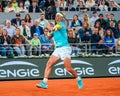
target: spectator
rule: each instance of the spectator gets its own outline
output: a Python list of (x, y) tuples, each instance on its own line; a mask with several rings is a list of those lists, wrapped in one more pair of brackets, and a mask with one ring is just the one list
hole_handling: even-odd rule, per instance
[(54, 0), (46, 0), (44, 7), (45, 7), (45, 15), (46, 19), (50, 20), (51, 19), (55, 19), (56, 9)]
[(84, 1), (79, 1), (77, 6), (76, 9), (78, 12), (80, 9), (80, 12), (84, 12), (88, 11), (88, 8), (86, 8), (83, 2)]
[(82, 21), (80, 20), (79, 19), (78, 15), (74, 15), (73, 18), (72, 22), (71, 23), (71, 28), (76, 28), (74, 29), (79, 30), (82, 25)]
[(79, 54), (79, 50), (77, 46), (79, 42), (78, 38), (77, 38), (76, 34), (72, 28), (68, 30), (68, 42), (69, 42), (72, 49), (72, 51), (71, 55), (74, 56), (78, 56)]
[(74, 0), (73, 3), (73, 7), (76, 9), (79, 4), (79, 0)]
[(109, 2), (105, 0), (99, 0), (95, 0), (95, 3), (98, 4), (99, 7), (102, 3), (102, 1), (106, 2), (105, 3), (105, 5), (109, 6)]
[(85, 13), (83, 17), (83, 24), (84, 22), (88, 23), (89, 27), (91, 27), (91, 22), (89, 17), (87, 13)]
[(40, 41), (38, 37), (38, 35), (39, 34), (35, 33), (32, 35), (34, 36), (32, 40), (31, 41), (31, 45), (32, 45), (30, 49), (30, 54), (31, 52), (30, 57), (33, 53), (33, 55), (40, 55), (41, 52), (40, 47)]
[(15, 13), (16, 12), (14, 7), (12, 6), (12, 2), (9, 2), (5, 8), (4, 12), (7, 13)]
[[(8, 34), (7, 30), (3, 29), (2, 36), (0, 36), (0, 49), (2, 53), (1, 55), (6, 58), (7, 54), (10, 56), (11, 54), (13, 57), (13, 50), (11, 46), (12, 46), (12, 43), (11, 38)], [(1, 44), (2, 44), (2, 45), (1, 46)]]
[(88, 8), (90, 8), (94, 6), (95, 5), (95, 1), (93, 0), (87, 0), (85, 6)]
[(115, 26), (115, 24), (113, 20), (110, 21), (110, 26), (106, 27), (105, 31), (106, 30), (111, 29), (115, 38), (117, 39), (119, 36), (119, 34)]
[(50, 22), (48, 26), (46, 28), (50, 31), (48, 32), (52, 32), (55, 25), (55, 22)]
[(47, 35), (49, 31), (48, 28), (45, 28), (44, 30), (44, 34), (40, 35), (41, 49), (41, 53), (47, 56), (51, 54), (53, 51), (53, 40), (51, 39), (50, 41), (47, 37)]
[(38, 5), (43, 12), (44, 10), (45, 0), (39, 0), (38, 3)]
[(21, 17), (19, 12), (18, 14), (17, 12), (16, 17), (11, 20), (11, 24), (15, 27), (19, 27), (21, 24)]
[(110, 26), (110, 21), (113, 20), (115, 25), (113, 26), (117, 27), (117, 20), (115, 18), (114, 14), (112, 13), (110, 14), (109, 15), (107, 21), (106, 19), (107, 26)]
[(16, 10), (18, 7), (18, 5), (17, 0), (12, 0), (12, 5)]
[(106, 26), (109, 26), (110, 24), (110, 19), (111, 17), (109, 13), (107, 13), (105, 14), (106, 18)]
[[(56, 1), (55, 4), (56, 8), (56, 12), (60, 12), (60, 8), (59, 1)], [(67, 11), (67, 10), (66, 9), (66, 11)]]
[(71, 3), (70, 5), (69, 3), (68, 9), (67, 7), (66, 11), (75, 11), (76, 10)]
[(24, 6), (27, 10), (28, 8), (29, 10), (30, 2), (29, 0), (25, 0), (24, 5)]
[(12, 37), (13, 37), (14, 34), (15, 36), (15, 29), (12, 25), (11, 27), (11, 23), (10, 20), (7, 20), (6, 22), (6, 26), (3, 27), (3, 29), (6, 29), (8, 33), (9, 36)]
[(38, 18), (39, 26), (41, 26), (43, 29), (46, 28), (49, 22), (48, 21), (45, 17), (45, 14), (41, 14), (39, 20)]
[(118, 34), (118, 38), (120, 38), (120, 22), (118, 22), (117, 27)]
[(13, 45), (14, 43), (13, 47), (15, 51), (16, 51), (18, 56), (25, 56), (25, 47), (24, 46), (25, 42), (25, 38), (21, 35), (19, 34), (21, 33), (19, 28), (16, 28), (16, 34), (13, 36), (12, 41)]
[(113, 0), (110, 0), (109, 5), (108, 11), (117, 11), (117, 6), (116, 8)]
[(68, 0), (67, 2), (67, 6), (72, 5), (73, 5), (74, 1), (75, 0)]
[(37, 1), (35, 0), (32, 1), (32, 6), (29, 7), (29, 12), (37, 13), (41, 11), (40, 10), (38, 6), (37, 5)]
[(88, 23), (86, 22), (84, 22), (81, 29), (79, 31), (78, 29), (78, 34), (81, 41), (82, 42), (89, 42), (90, 40), (91, 34), (92, 36), (92, 32), (91, 28), (90, 28)]
[(30, 29), (26, 24), (25, 20), (23, 18), (21, 21), (21, 26), (19, 26), (20, 31), (21, 33), (20, 34), (24, 36), (25, 36), (26, 39), (30, 39), (31, 36)]
[(91, 37), (91, 47), (92, 53), (97, 54), (97, 52), (99, 52), (102, 47), (102, 39), (100, 35), (99, 34), (99, 29), (95, 27), (93, 30), (93, 35)]
[(105, 1), (103, 0), (101, 5), (99, 7), (100, 10), (103, 11), (108, 11), (108, 6), (107, 6)]
[(110, 20), (113, 20), (115, 24), (115, 27), (117, 27), (117, 19), (116, 21), (115, 16), (112, 12), (110, 15)]
[(106, 30), (106, 33), (103, 41), (104, 45), (104, 52), (106, 53), (110, 52), (114, 52), (115, 54), (115, 39), (113, 35), (113, 33), (111, 29), (107, 29), (109, 30)]
[(30, 29), (26, 24), (25, 20), (23, 18), (21, 21), (21, 26), (19, 26), (19, 28), (21, 32), (20, 34), (25, 38), (25, 46), (24, 46), (26, 50), (26, 55), (29, 55), (30, 43), (31, 37), (32, 39)]
[(95, 0), (95, 4), (98, 4), (99, 7), (102, 3), (102, 0)]
[(0, 3), (0, 12), (3, 12), (3, 8), (1, 0)]
[(75, 11), (75, 9), (73, 5), (74, 4), (74, 0), (68, 0), (68, 5), (67, 3), (68, 9), (65, 11), (69, 11), (67, 10), (71, 11)]
[(60, 0), (59, 4), (60, 3), (59, 7), (60, 5), (60, 11), (65, 11), (67, 6), (67, 2), (64, 0)]
[(28, 8), (27, 10), (25, 6), (24, 8), (24, 3), (22, 2), (20, 2), (18, 7), (16, 8), (16, 12), (19, 13), (28, 13)]
[(99, 18), (97, 13), (98, 12), (94, 11), (92, 17), (90, 19), (92, 28), (94, 26), (97, 19)]
[(92, 8), (91, 6), (91, 11), (100, 11), (99, 7), (97, 3), (95, 3), (95, 4)]
[(94, 27), (99, 29), (99, 34), (103, 40), (104, 35), (104, 31), (100, 24), (100, 22), (96, 22), (96, 25), (95, 23)]
[(106, 22), (103, 16), (103, 14), (99, 14), (99, 19), (95, 21), (97, 22), (94, 23), (99, 22), (100, 22), (101, 27), (102, 27), (104, 30), (106, 26)]
[(43, 28), (39, 26), (39, 23), (37, 19), (36, 21), (35, 19), (34, 24), (31, 28), (31, 36), (33, 39), (33, 34), (36, 33), (38, 34), (38, 37), (40, 37), (40, 35), (44, 34), (43, 29)]
[(31, 14), (26, 14), (25, 17), (25, 22), (28, 27), (31, 28), (32, 25), (33, 27), (33, 21), (30, 15)]
[(10, 1), (11, 0), (1, 0), (3, 8), (5, 8)]

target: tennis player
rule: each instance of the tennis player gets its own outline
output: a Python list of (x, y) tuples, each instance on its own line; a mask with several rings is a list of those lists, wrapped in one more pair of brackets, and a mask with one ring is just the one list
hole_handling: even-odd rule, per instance
[(47, 84), (49, 76), (50, 76), (53, 65), (55, 65), (60, 59), (63, 60), (64, 64), (64, 66), (66, 69), (68, 71), (76, 78), (78, 86), (81, 89), (83, 87), (83, 83), (81, 77), (76, 74), (78, 73), (74, 70), (73, 69), (71, 66), (71, 48), (68, 42), (67, 30), (64, 23), (63, 21), (62, 23), (63, 15), (62, 13), (56, 13), (55, 21), (57, 24), (56, 23), (56, 27), (53, 28), (54, 31), (53, 32), (48, 34), (48, 38), (51, 39), (53, 37), (55, 42), (56, 48), (50, 57), (48, 61), (46, 66), (43, 80), (38, 84), (36, 86), (40, 88), (48, 88), (48, 84)]

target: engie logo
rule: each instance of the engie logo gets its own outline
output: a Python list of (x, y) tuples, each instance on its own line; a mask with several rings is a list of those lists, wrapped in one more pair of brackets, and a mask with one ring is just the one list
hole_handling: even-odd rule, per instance
[(108, 64), (109, 68), (108, 70), (110, 74), (115, 75), (120, 74), (120, 59), (118, 60), (116, 60)]
[(40, 72), (39, 73), (38, 66), (36, 65), (28, 62), (20, 61), (10, 61), (12, 62), (7, 62), (0, 65), (0, 78), (17, 78), (22, 77), (20, 78), (25, 77), (38, 77)]
[[(71, 60), (71, 64), (72, 64), (74, 69), (78, 74), (79, 75), (91, 75), (89, 76), (94, 75), (94, 68), (92, 67), (93, 65), (87, 62), (79, 60)], [(69, 74), (70, 76), (71, 74), (69, 72), (68, 73), (66, 69), (61, 67), (61, 65), (65, 64), (62, 62), (59, 63), (55, 65), (55, 70), (54, 71), (57, 76), (65, 76)]]

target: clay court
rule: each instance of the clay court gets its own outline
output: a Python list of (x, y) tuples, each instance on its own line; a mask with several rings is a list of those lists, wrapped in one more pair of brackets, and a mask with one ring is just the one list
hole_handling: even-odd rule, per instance
[(83, 79), (84, 85), (85, 85), (83, 89), (78, 89), (76, 82), (76, 80), (72, 79), (59, 79), (49, 80), (48, 85), (49, 83), (49, 87), (50, 88), (46, 89), (37, 88), (36, 85), (41, 80), (34, 80), (16, 81), (1, 81), (0, 84), (0, 96), (119, 96), (120, 94), (120, 78), (85, 78)]

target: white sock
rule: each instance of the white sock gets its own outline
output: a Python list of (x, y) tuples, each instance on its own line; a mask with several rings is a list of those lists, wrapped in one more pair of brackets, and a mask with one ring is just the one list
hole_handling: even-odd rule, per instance
[(81, 77), (78, 76), (76, 79), (77, 81), (82, 79), (81, 78)]
[(44, 77), (43, 82), (47, 83), (48, 79), (49, 78), (45, 78)]

